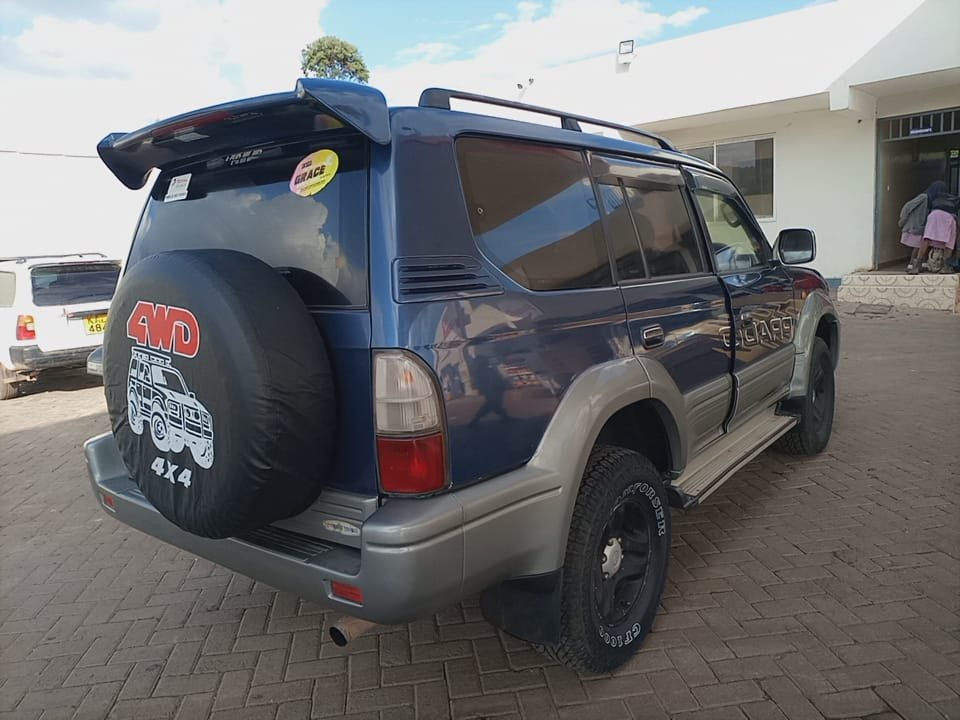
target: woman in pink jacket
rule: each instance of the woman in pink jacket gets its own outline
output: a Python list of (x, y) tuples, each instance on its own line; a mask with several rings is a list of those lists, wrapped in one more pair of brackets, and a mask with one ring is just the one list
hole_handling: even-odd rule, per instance
[(922, 234), (916, 233), (913, 227), (906, 227), (912, 223), (901, 223), (903, 230), (901, 243), (916, 248), (907, 269), (908, 274), (918, 274), (930, 248), (934, 250), (927, 263), (929, 269), (936, 271), (952, 272), (950, 264), (943, 261), (954, 253), (956, 246), (958, 225), (957, 208), (957, 198), (948, 193), (946, 183), (942, 181), (932, 183), (924, 194), (927, 202), (922, 204), (921, 195), (907, 203), (901, 213), (901, 222), (908, 206), (912, 206), (912, 212), (907, 213), (915, 227), (919, 225), (917, 216), (921, 205), (926, 205)]

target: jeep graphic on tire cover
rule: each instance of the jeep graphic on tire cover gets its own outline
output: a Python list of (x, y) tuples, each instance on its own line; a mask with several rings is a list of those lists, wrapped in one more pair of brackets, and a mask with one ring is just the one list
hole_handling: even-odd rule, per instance
[(132, 349), (128, 381), (128, 415), (131, 429), (137, 434), (142, 434), (145, 420), (149, 423), (149, 435), (157, 450), (179, 452), (187, 445), (195, 464), (208, 470), (214, 462), (214, 434), (211, 414), (187, 387), (182, 374), (173, 366), (171, 358), (156, 352)]
[(216, 538), (243, 534), (306, 509), (317, 498), (332, 462), (336, 432), (335, 388), (322, 338), (314, 320), (291, 285), (277, 271), (250, 255), (228, 250), (178, 250), (148, 256), (127, 269), (114, 298), (104, 344), (104, 384), (112, 428), (127, 469), (147, 499), (170, 521), (190, 533)]

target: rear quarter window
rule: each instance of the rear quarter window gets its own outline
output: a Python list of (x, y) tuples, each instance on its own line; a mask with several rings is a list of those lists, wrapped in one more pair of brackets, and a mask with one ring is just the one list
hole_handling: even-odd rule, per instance
[(612, 285), (612, 277), (595, 196), (583, 157), (580, 152), (552, 146), (498, 139), (462, 138), (457, 143), (459, 169), (473, 232), (481, 251), (507, 275), (522, 286), (539, 291), (591, 288)]
[(35, 266), (30, 273), (33, 301), (36, 306), (52, 306), (104, 302), (109, 302), (114, 295), (120, 271), (119, 265), (115, 263), (77, 263), (64, 265)]
[(6, 272), (0, 272), (0, 307), (12, 307), (14, 303), (16, 287), (16, 277), (14, 273)]
[[(154, 253), (182, 249), (230, 249), (253, 255), (282, 272), (308, 305), (360, 307), (367, 304), (367, 147), (364, 140), (340, 138), (291, 143), (266, 148), (252, 156), (237, 152), (161, 174), (151, 193), (133, 242), (129, 266)], [(321, 148), (335, 151), (339, 167), (330, 182), (314, 195), (302, 196), (290, 191), (290, 181), (299, 162)], [(164, 202), (173, 178), (191, 173), (186, 197), (180, 201)]]

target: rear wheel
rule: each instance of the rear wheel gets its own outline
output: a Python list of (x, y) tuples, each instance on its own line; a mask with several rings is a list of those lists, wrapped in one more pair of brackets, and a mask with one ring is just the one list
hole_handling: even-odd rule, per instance
[(0, 401), (15, 398), (19, 393), (20, 383), (15, 381), (16, 374), (8, 370), (0, 365)]
[(657, 471), (645, 457), (630, 450), (599, 445), (593, 452), (587, 466), (576, 503), (569, 533), (563, 576), (560, 639), (556, 646), (543, 648), (551, 656), (573, 668), (593, 672), (605, 672), (615, 669), (635, 654), (652, 625), (666, 579), (670, 540), (670, 519), (666, 493)]
[(151, 415), (150, 424), (150, 428), (151, 438), (157, 450), (164, 452), (170, 450), (170, 442), (169, 429), (165, 415), (160, 408), (155, 407)]
[(129, 424), (132, 431), (138, 435), (142, 434), (143, 430), (143, 425), (144, 419), (142, 414), (139, 395), (135, 391), (131, 391), (128, 395), (128, 411), (127, 415)]
[(835, 403), (835, 382), (833, 360), (828, 346), (822, 338), (816, 337), (812, 348), (807, 391), (800, 407), (800, 420), (794, 428), (777, 441), (776, 448), (787, 454), (801, 456), (816, 455), (825, 449), (831, 437)]

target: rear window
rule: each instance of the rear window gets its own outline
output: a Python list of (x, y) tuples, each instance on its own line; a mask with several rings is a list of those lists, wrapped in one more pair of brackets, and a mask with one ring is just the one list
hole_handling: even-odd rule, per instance
[(31, 281), (34, 304), (38, 306), (53, 306), (100, 302), (108, 302), (112, 299), (117, 284), (120, 268), (117, 263), (76, 263), (78, 264), (42, 266), (33, 268), (31, 272)]
[[(181, 249), (231, 249), (254, 255), (284, 274), (309, 306), (365, 306), (367, 302), (367, 268), (366, 213), (367, 191), (367, 145), (359, 139), (327, 139), (307, 141), (240, 151), (161, 174), (152, 191), (135, 237), (129, 260), (131, 266), (143, 258), (159, 252)], [(329, 149), (337, 155), (338, 167), (330, 182), (312, 195), (295, 194), (289, 186), (299, 163), (312, 153)], [(182, 179), (189, 173), (188, 183)]]

